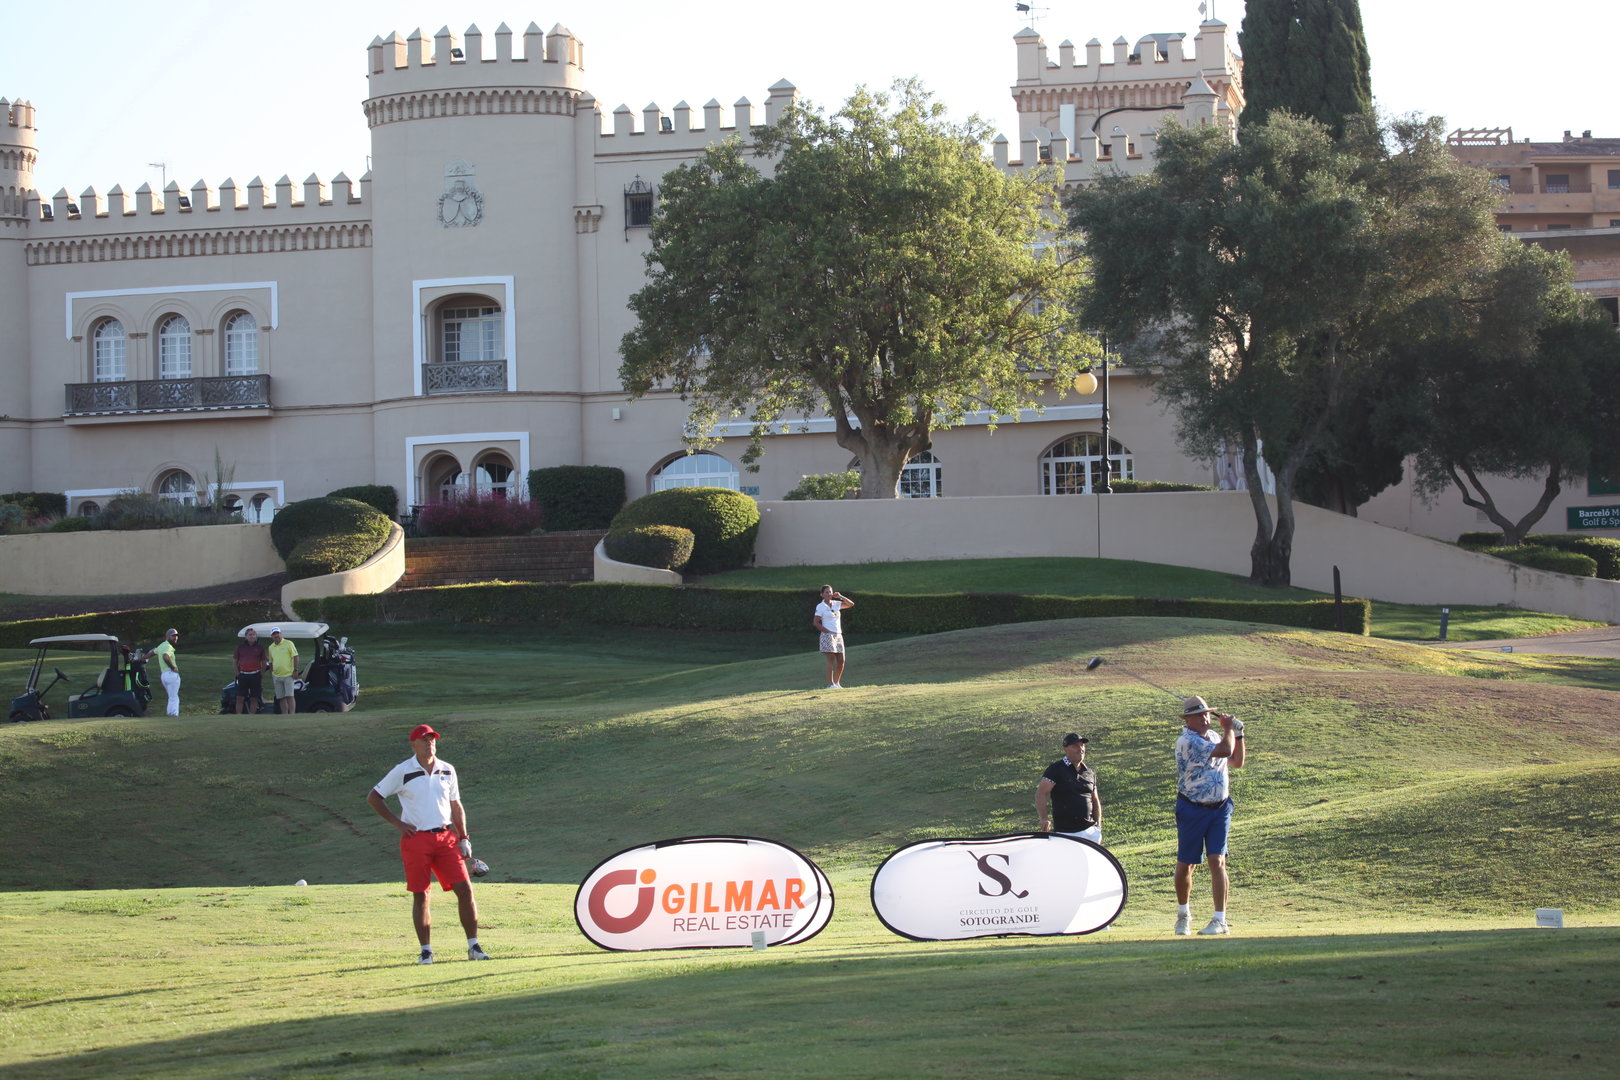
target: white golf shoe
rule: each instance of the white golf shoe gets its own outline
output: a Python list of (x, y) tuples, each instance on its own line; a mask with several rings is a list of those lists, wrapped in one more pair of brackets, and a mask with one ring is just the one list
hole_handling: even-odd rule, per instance
[(1174, 931), (1177, 936), (1186, 936), (1191, 934), (1191, 914), (1178, 914)]
[(482, 950), (481, 946), (469, 946), (467, 951), (469, 960), (491, 960), (490, 956)]
[(417, 965), (428, 965), (434, 963), (434, 955), (432, 951), (424, 948), (420, 953)]
[(1225, 920), (1217, 918), (1212, 918), (1208, 925), (1199, 931), (1199, 935), (1205, 936), (1224, 935), (1229, 933), (1229, 925)]

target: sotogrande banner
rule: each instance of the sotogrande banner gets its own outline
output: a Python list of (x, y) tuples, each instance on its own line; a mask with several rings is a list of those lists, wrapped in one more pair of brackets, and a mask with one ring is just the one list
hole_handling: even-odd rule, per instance
[(782, 945), (807, 940), (824, 928), (833, 913), (833, 890), (819, 866), (792, 848), (767, 840), (744, 837), (696, 837), (661, 841), (621, 851), (597, 866), (582, 882), (575, 899), (575, 917), (584, 936), (603, 948), (629, 951), (686, 948), (748, 947), (760, 932), (766, 945)]
[(1008, 935), (1081, 935), (1104, 928), (1118, 916), (1126, 901), (1127, 885), (1123, 869), (1110, 852), (1090, 841), (1053, 834), (1026, 834), (1001, 837), (923, 841), (897, 850), (879, 867), (872, 884), (872, 904), (880, 920), (895, 933), (917, 940), (945, 940)]

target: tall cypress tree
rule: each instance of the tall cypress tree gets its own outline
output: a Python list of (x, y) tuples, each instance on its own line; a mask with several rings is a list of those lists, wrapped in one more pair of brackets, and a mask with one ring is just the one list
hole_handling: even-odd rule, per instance
[(1315, 119), (1327, 126), (1336, 138), (1343, 135), (1346, 117), (1373, 111), (1369, 60), (1358, 0), (1248, 0), (1239, 39), (1244, 61), (1245, 125), (1260, 125), (1272, 111), (1281, 109)]

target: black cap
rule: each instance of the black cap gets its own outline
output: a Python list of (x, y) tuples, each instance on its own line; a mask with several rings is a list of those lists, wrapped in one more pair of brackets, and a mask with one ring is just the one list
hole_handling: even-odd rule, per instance
[(1061, 743), (1065, 747), (1076, 744), (1088, 744), (1088, 739), (1076, 733), (1071, 732), (1065, 735)]

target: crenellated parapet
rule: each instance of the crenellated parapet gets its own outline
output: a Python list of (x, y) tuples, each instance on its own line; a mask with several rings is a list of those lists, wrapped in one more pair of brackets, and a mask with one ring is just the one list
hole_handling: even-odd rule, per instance
[(1155, 128), (1168, 116), (1184, 124), (1217, 123), (1232, 127), (1244, 101), (1241, 86), (1242, 61), (1234, 52), (1228, 25), (1213, 18), (1202, 23), (1188, 50), (1184, 33), (1153, 33), (1133, 43), (1121, 35), (1107, 51), (1097, 38), (1089, 40), (1082, 55), (1070, 41), (1062, 42), (1054, 59), (1041, 35), (1029, 28), (1015, 35), (1018, 81), (1010, 88), (1020, 114), (1021, 162), (1028, 164), (1044, 159), (1068, 161), (1088, 175), (1104, 164), (1130, 173), (1132, 160), (1151, 168)]
[(28, 215), (28, 204), (34, 196), (33, 173), (37, 158), (37, 131), (34, 106), (29, 102), (0, 98), (0, 219), (25, 220)]
[(739, 98), (728, 110), (715, 98), (702, 105), (701, 117), (695, 117), (693, 108), (684, 100), (677, 102), (668, 113), (657, 103), (649, 103), (637, 114), (623, 103), (613, 110), (611, 123), (605, 123), (597, 103), (587, 95), (581, 102), (581, 109), (590, 108), (596, 112), (597, 154), (604, 155), (668, 151), (694, 152), (733, 134), (747, 135), (755, 126), (775, 124), (798, 97), (796, 86), (784, 79), (769, 88), (763, 109), (756, 107), (747, 97)]
[(419, 28), (403, 39), (397, 32), (373, 40), (367, 50), (368, 96), (362, 107), (371, 127), (412, 120), (507, 114), (573, 116), (583, 82), (584, 45), (559, 23), (547, 34), (531, 22), (518, 43), (512, 31), (502, 22), (489, 42), (475, 24), (459, 37), (443, 27), (429, 39)]
[(271, 185), (257, 177), (242, 187), (229, 178), (216, 188), (200, 180), (186, 191), (173, 181), (161, 192), (144, 183), (131, 194), (120, 185), (104, 193), (91, 186), (75, 197), (62, 188), (46, 203), (34, 194), (25, 211), (32, 224), (26, 256), (30, 265), (282, 251), (297, 251), (370, 246), (369, 172), (356, 183), (341, 172), (328, 182), (313, 173), (298, 185), (285, 175)]

